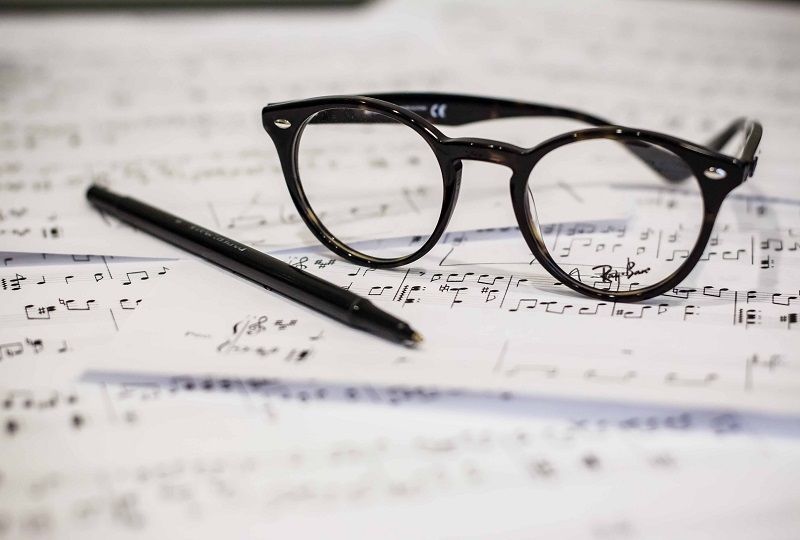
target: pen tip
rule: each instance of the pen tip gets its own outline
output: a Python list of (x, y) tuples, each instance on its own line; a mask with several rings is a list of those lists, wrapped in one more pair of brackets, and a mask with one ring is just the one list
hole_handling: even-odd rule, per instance
[(409, 340), (413, 346), (414, 345), (421, 343), (423, 340), (423, 336), (417, 332), (416, 331), (412, 331)]

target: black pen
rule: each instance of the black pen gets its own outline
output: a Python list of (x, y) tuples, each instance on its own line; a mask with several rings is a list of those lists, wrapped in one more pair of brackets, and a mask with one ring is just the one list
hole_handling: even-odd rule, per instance
[(387, 339), (407, 345), (414, 345), (422, 341), (422, 336), (404, 322), (376, 307), (368, 300), (257, 250), (132, 198), (116, 194), (100, 186), (92, 185), (85, 195), (94, 206), (150, 234), (226, 269), (343, 323)]

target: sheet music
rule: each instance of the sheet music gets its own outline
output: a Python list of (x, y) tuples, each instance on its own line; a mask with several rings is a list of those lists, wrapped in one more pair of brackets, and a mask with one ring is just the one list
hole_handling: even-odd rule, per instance
[[(72, 20), (51, 26), (44, 22), (3, 20), (4, 51), (14, 83), (0, 105), (4, 120), (0, 226), (3, 250), (141, 256), (172, 256), (177, 252), (90, 209), (83, 194), (90, 181), (103, 182), (210, 227), (225, 230), (254, 245), (269, 247), (312, 243), (312, 238), (299, 221), (286, 191), (269, 137), (260, 125), (260, 109), (269, 102), (304, 95), (358, 92), (364, 89), (438, 87), (442, 78), (432, 63), (395, 75), (389, 59), (410, 53), (402, 24), (412, 16), (401, 9), (391, 24), (366, 11), (333, 22), (324, 17), (300, 18), (270, 14), (254, 24), (241, 24), (247, 18), (233, 17), (236, 38), (232, 41), (226, 26), (197, 17), (140, 25), (133, 18)], [(332, 211), (357, 220), (381, 207), (369, 200), (360, 204), (346, 203)], [(404, 211), (408, 204), (399, 185), (387, 211)], [(289, 50), (286, 43), (298, 31), (315, 35)], [(298, 58), (313, 58), (321, 66), (309, 73)], [(432, 35), (425, 31), (419, 54), (429, 50)], [(261, 66), (280, 66), (280, 76), (263, 74)], [(42, 87), (55, 94), (50, 100), (42, 97)], [(156, 50), (148, 47), (155, 39), (160, 43)], [(74, 32), (80, 32), (81, 41), (74, 42)]]
[[(589, 7), (539, 6), (529, 18), (537, 21), (536, 38), (503, 15), (478, 3), (468, 7), (416, 5), (367, 10), (335, 22), (312, 18), (301, 27), (316, 38), (285, 46), (300, 24), (291, 17), (276, 16), (236, 27), (237, 39), (231, 40), (226, 26), (190, 17), (188, 26), (168, 22), (142, 26), (124, 18), (75, 20), (49, 25), (45, 21), (3, 20), (4, 50), (12, 80), (0, 104), (3, 120), (0, 232), (4, 250), (137, 256), (176, 256), (176, 251), (91, 210), (83, 197), (87, 184), (97, 180), (265, 249), (315, 243), (303, 226), (298, 226), (271, 143), (261, 127), (258, 111), (268, 102), (323, 94), (424, 88), (502, 95), (581, 108), (624, 124), (659, 129), (701, 141), (741, 114), (759, 117), (767, 126), (758, 177), (736, 193), (763, 194), (774, 185), (774, 196), (799, 196), (792, 172), (799, 164), (791, 143), (798, 135), (800, 119), (791, 97), (800, 80), (792, 55), (794, 11), (780, 8), (756, 9), (738, 5), (714, 12), (714, 20), (754, 37), (755, 27), (786, 30), (758, 33), (758, 45), (715, 32), (694, 32), (682, 12), (627, 4), (586, 17), (580, 14)], [(452, 230), (514, 225), (506, 191), (491, 184), (505, 173), (469, 163)], [(504, 138), (528, 146), (575, 126), (558, 126), (536, 120), (511, 120), (446, 129), (447, 134)], [(331, 210), (356, 221), (361, 230), (370, 229), (370, 211), (408, 211), (402, 185), (390, 198), (355, 206), (346, 202)], [(557, 21), (579, 34), (596, 20), (625, 29), (625, 42), (564, 40), (548, 29)], [(639, 66), (659, 65), (648, 92), (640, 92)], [(668, 31), (681, 36), (680, 48), (663, 50)], [(604, 73), (598, 50), (620, 69)], [(258, 66), (280, 66), (280, 76), (265, 76)], [(315, 69), (308, 71), (297, 58), (315, 58)], [(395, 162), (376, 166), (402, 167), (403, 153)], [(524, 69), (509, 58), (525, 57)], [(533, 8), (521, 4), (513, 7), (522, 13)], [(159, 39), (157, 52), (146, 45)], [(345, 149), (332, 159), (347, 159)], [(413, 22), (414, 40), (406, 35)], [(724, 75), (713, 68), (724, 64)], [(491, 40), (493, 47), (476, 46)]]
[[(319, 537), (319, 531), (402, 537), (442, 537), (693, 538), (792, 538), (798, 528), (797, 427), (800, 185), (795, 141), (800, 134), (799, 14), (792, 6), (655, 2), (577, 3), (397, 3), (335, 17), (249, 12), (224, 15), (4, 17), (0, 21), (0, 440), (0, 538), (149, 536), (246, 537), (255, 531)], [(319, 247), (296, 215), (258, 111), (269, 102), (328, 94), (406, 89), (498, 95), (583, 109), (619, 123), (659, 130), (702, 142), (739, 115), (758, 117), (766, 127), (757, 175), (729, 197), (699, 268), (678, 288), (648, 303), (608, 305), (570, 294), (532, 261), (511, 213), (505, 169), (466, 162), (459, 205), (439, 248), (410, 268), (376, 272), (350, 266)], [(423, 330), (426, 346), (413, 352), (378, 341), (186, 257), (183, 253), (90, 209), (83, 194), (90, 182), (103, 183), (264, 250), (367, 297)], [(620, 229), (598, 207), (545, 226), (556, 256), (567, 259), (622, 242), (677, 258), (674, 224), (655, 222), (642, 229)], [(388, 216), (404, 216), (426, 196), (412, 181), (371, 201), (331, 200), (326, 212), (355, 231), (373, 231)], [(442, 129), (449, 135), (491, 137), (530, 146), (578, 125), (516, 119)], [(415, 156), (399, 152), (374, 166), (404, 176)], [(389, 250), (421, 241), (380, 232), (373, 248)], [(680, 195), (665, 189), (654, 200)]]
[[(75, 382), (92, 343), (103, 343), (115, 329), (94, 319), (75, 322), (70, 318), (113, 309), (118, 295), (146, 297), (135, 314), (194, 273), (206, 287), (210, 285), (198, 263), (77, 256), (8, 254), (3, 257), (14, 276), (2, 294), (11, 306), (53, 293), (92, 296), (89, 310), (70, 310), (61, 302), (41, 323), (40, 332), (84, 337), (61, 352), (26, 340), (24, 353), (2, 357), (0, 370), (0, 496), (0, 537), (165, 535), (177, 527), (198, 537), (230, 533), (245, 536), (250, 527), (312, 535), (323, 526), (356, 533), (384, 528), (387, 519), (409, 522), (409, 512), (426, 521), (430, 534), (484, 535), (493, 532), (557, 531), (577, 539), (620, 534), (634, 538), (684, 530), (676, 515), (697, 520), (698, 506), (683, 507), (686, 497), (732, 481), (739, 488), (722, 524), (717, 509), (698, 523), (733, 537), (763, 530), (763, 514), (769, 509), (775, 534), (796, 530), (797, 479), (789, 473), (799, 450), (797, 421), (736, 412), (680, 408), (622, 407), (600, 402), (558, 401), (499, 393), (482, 393), (403, 386), (341, 385), (257, 378), (159, 377), (108, 377)], [(246, 325), (246, 332), (291, 332), (300, 324), (294, 320), (255, 320)], [(643, 481), (660, 498), (659, 505), (641, 497)], [(501, 513), (475, 511), (503, 500)], [(546, 511), (530, 517), (531, 500)], [(134, 321), (118, 314), (123, 332)], [(475, 517), (465, 520), (440, 519), (464, 513)], [(245, 343), (225, 345), (243, 355)], [(742, 469), (753, 484), (742, 484)], [(672, 515), (669, 527), (661, 519)]]
[(9, 364), (34, 365), (35, 359), (42, 356), (58, 363), (57, 356), (79, 352), (87, 345), (111, 338), (127, 320), (130, 314), (139, 308), (153, 288), (163, 282), (170, 282), (171, 270), (179, 261), (84, 255), (59, 255), (16, 253), (0, 253), (0, 322), (0, 374)]
[[(363, 295), (414, 326), (427, 339), (419, 349), (409, 349), (383, 341), (327, 319), (210, 266), (193, 267), (181, 286), (162, 293), (159, 304), (145, 307), (115, 344), (114, 361), (97, 363), (97, 370), (129, 373), (210, 373), (218, 376), (314, 378), (355, 383), (424, 385), (533, 392), (559, 396), (717, 406), (797, 414), (799, 377), (797, 352), (800, 348), (793, 313), (799, 292), (778, 288), (745, 290), (742, 285), (763, 269), (726, 271), (728, 265), (743, 265), (735, 259), (708, 257), (682, 286), (658, 299), (633, 305), (598, 302), (567, 291), (532, 261), (518, 235), (506, 240), (463, 240), (454, 246), (443, 245), (408, 269), (368, 270), (316, 252), (284, 254), (285, 261)], [(725, 276), (724, 286), (705, 285), (710, 276)], [(512, 258), (494, 262), (497, 252)], [(212, 313), (202, 309), (207, 304), (218, 306)], [(469, 331), (469, 341), (457, 338)], [(792, 282), (790, 271), (782, 283)]]
[[(0, 456), (14, 467), (3, 467), (1, 534), (5, 537), (66, 536), (99, 537), (140, 534), (159, 536), (180, 527), (182, 533), (208, 538), (224, 530), (239, 537), (255, 526), (307, 535), (326, 527), (355, 534), (384, 528), (387, 520), (399, 523), (388, 535), (395, 538), (410, 532), (401, 525), (412, 515), (421, 520), (427, 533), (477, 537), (499, 532), (515, 537), (534, 531), (550, 531), (576, 538), (648, 538), (682, 533), (685, 521), (736, 538), (767, 530), (778, 537), (790, 536), (797, 526), (796, 442), (796, 427), (786, 424), (768, 439), (762, 421), (738, 414), (640, 408), (634, 414), (624, 409), (489, 396), (452, 395), (371, 388), (294, 387), (273, 381), (183, 379), (49, 391), (4, 391)], [(729, 503), (721, 513), (713, 502), (721, 487), (727, 489)], [(52, 444), (38, 445), (44, 431)], [(484, 511), (501, 500), (498, 510)]]

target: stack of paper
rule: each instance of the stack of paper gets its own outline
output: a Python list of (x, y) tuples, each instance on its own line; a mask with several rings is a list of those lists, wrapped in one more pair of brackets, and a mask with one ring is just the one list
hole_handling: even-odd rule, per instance
[[(9, 16), (0, 21), (0, 397), (0, 538), (261, 537), (267, 534), (455, 538), (793, 538), (800, 527), (800, 193), (795, 142), (800, 134), (800, 11), (792, 6), (706, 3), (548, 3), (381, 3), (355, 11)], [(298, 217), (259, 114), (266, 103), (314, 96), (403, 90), (441, 91), (498, 96), (580, 109), (620, 123), (703, 142), (740, 115), (760, 119), (765, 131), (757, 174), (728, 197), (702, 259), (690, 276), (670, 293), (636, 305), (598, 301), (572, 293), (536, 264), (516, 226), (504, 168), (467, 161), (457, 210), (441, 243), (415, 264), (393, 270), (370, 270), (350, 264), (321, 247)], [(101, 183), (251, 245), (367, 298), (421, 330), (427, 341), (414, 350), (353, 330), (196, 259), (92, 209), (83, 195), (91, 182)], [(388, 199), (366, 188), (358, 199), (329, 197), (327, 211), (359, 245), (385, 253), (421, 240), (396, 234), (395, 224), (428, 202), (411, 181)], [(441, 129), (450, 136), (492, 137), (528, 147), (581, 125), (523, 117)], [(598, 203), (552, 224), (553, 250), (563, 256), (586, 247), (586, 224), (610, 218)], [(618, 238), (668, 246), (681, 224), (652, 219), (643, 230), (613, 229)], [(345, 182), (348, 160), (360, 158), (343, 145), (317, 157)], [(414, 160), (374, 161), (402, 179)], [(641, 204), (674, 204), (681, 194), (666, 188)], [(575, 194), (554, 189), (553, 204)], [(608, 192), (584, 200), (609, 200)]]

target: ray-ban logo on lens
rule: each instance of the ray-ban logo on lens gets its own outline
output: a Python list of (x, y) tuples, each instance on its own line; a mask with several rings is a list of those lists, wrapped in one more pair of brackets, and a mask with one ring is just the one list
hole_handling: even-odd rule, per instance
[(624, 271), (617, 270), (611, 265), (603, 265), (595, 266), (591, 269), (599, 271), (600, 279), (605, 283), (610, 283), (615, 280), (618, 285), (623, 277), (629, 279), (634, 276), (648, 273), (652, 269), (649, 267), (636, 270), (636, 263), (628, 258), (627, 257)]

